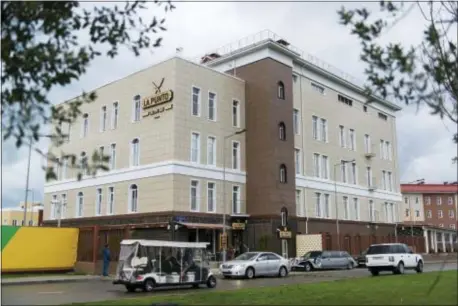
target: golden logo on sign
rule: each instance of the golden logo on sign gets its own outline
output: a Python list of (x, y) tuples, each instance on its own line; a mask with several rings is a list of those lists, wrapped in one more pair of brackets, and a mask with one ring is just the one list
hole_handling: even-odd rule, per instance
[(233, 223), (232, 224), (232, 229), (235, 230), (245, 230), (246, 226), (246, 224), (244, 223), (239, 223), (235, 222)]
[[(161, 88), (162, 88), (164, 81), (163, 77), (159, 85), (154, 82), (152, 82), (155, 89), (155, 94), (144, 98), (142, 104), (143, 110), (147, 110), (155, 107), (172, 101), (174, 96), (173, 90), (169, 90), (162, 92)], [(158, 118), (160, 113), (164, 112), (173, 108), (173, 104), (166, 107), (162, 107), (150, 110), (142, 117), (157, 116), (154, 118)]]

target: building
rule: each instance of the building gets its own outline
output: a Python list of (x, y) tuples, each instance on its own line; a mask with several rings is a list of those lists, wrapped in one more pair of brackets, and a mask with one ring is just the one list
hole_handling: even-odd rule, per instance
[[(1, 208), (2, 221), (2, 225), (24, 226), (24, 202), (21, 202), (18, 207), (6, 208)], [(35, 226), (39, 225), (42, 216), (43, 208), (42, 204), (39, 202), (29, 202), (27, 206), (28, 207), (27, 214), (27, 226)], [(30, 207), (34, 207), (31, 211)]]
[[(133, 237), (209, 241), (215, 253), (221, 241), (225, 212), (229, 243), (239, 250), (266, 248), (277, 250), (288, 248), (290, 256), (295, 254), (294, 243), (280, 243), (275, 234), (284, 230), (290, 233), (328, 233), (328, 245), (339, 246), (341, 241), (350, 249), (352, 238), (361, 249), (359, 235), (391, 235), (396, 223), (402, 221), (401, 198), (397, 159), (396, 114), (400, 107), (376, 97), (373, 103), (366, 104), (362, 88), (342, 73), (330, 71), (315, 59), (298, 50), (268, 30), (202, 57), (196, 62), (177, 56), (97, 89), (98, 100), (82, 107), (83, 115), (74, 126), (61, 126), (70, 135), (68, 142), (58, 149), (50, 147), (51, 152), (72, 152), (78, 154), (84, 163), (95, 149), (110, 156), (110, 171), (76, 181), (76, 173), (64, 159), (62, 167), (56, 167), (59, 180), (45, 184), (45, 218), (50, 226), (61, 216), (63, 225), (80, 226), (118, 226), (130, 224)], [(335, 234), (346, 238), (336, 243)]]
[[(458, 182), (453, 183), (435, 184), (427, 184), (423, 183), (417, 184), (401, 184), (401, 190), (404, 200), (403, 204), (405, 215), (404, 221), (412, 222), (416, 221), (440, 228), (456, 229), (458, 225), (456, 216), (457, 214), (458, 192)], [(409, 217), (415, 209), (415, 216), (417, 216), (417, 212), (420, 211), (421, 215), (418, 219)]]

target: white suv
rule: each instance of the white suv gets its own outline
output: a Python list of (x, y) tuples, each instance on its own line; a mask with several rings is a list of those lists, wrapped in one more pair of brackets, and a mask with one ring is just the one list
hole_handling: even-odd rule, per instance
[(406, 268), (414, 270), (418, 273), (422, 273), (424, 261), (420, 254), (414, 254), (407, 245), (399, 243), (392, 243), (390, 244), (375, 244), (370, 246), (366, 255), (366, 266), (373, 276), (377, 276), (380, 271), (391, 271), (395, 274), (403, 274)]

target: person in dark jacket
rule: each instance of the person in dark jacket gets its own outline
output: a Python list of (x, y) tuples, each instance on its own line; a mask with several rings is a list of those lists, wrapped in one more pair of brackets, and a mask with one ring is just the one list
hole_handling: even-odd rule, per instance
[(109, 245), (107, 244), (105, 244), (105, 247), (103, 251), (103, 276), (108, 276), (109, 266), (111, 259), (111, 253), (109, 249)]

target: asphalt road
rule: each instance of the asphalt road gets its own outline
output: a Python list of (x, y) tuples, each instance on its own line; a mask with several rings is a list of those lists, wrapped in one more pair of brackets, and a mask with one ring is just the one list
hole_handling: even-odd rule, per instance
[[(108, 280), (93, 280), (95, 281), (64, 283), (57, 283), (26, 285), (13, 285), (2, 287), (2, 305), (55, 305), (75, 303), (116, 299), (141, 297), (148, 294), (139, 291), (135, 293), (127, 293), (124, 287), (119, 285), (114, 285)], [(251, 280), (228, 280), (219, 278), (217, 288), (211, 290), (234, 290), (245, 288), (277, 286), (286, 284), (311, 283), (351, 278), (369, 277), (369, 272), (365, 269), (354, 269), (350, 271), (346, 270), (312, 272), (308, 273), (304, 272), (299, 275), (290, 276), (286, 278), (262, 278)], [(195, 292), (196, 289), (185, 289), (159, 289), (151, 294), (158, 295), (167, 295), (184, 294)], [(441, 269), (442, 264), (429, 264), (424, 267), (425, 272), (437, 271)], [(450, 270), (457, 269), (457, 263), (448, 263), (443, 266), (443, 270)], [(210, 290), (203, 286), (200, 291)], [(416, 272), (410, 271), (405, 272), (409, 274)]]

